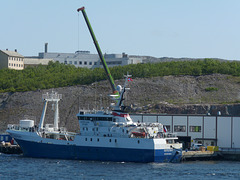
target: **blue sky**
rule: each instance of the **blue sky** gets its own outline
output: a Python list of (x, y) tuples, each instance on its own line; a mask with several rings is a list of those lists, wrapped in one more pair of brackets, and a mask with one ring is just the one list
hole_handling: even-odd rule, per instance
[(44, 43), (48, 42), (48, 48), (49, 52), (74, 52), (79, 49), (82, 50), (88, 50), (92, 53), (97, 53), (94, 46), (83, 17), (81, 13), (77, 13), (78, 8), (84, 6), (94, 31), (103, 53), (120, 53), (124, 52), (130, 55), (145, 55), (157, 57), (172, 57), (179, 58), (183, 57), (194, 58), (219, 58), (233, 60), (240, 60), (240, 9), (240, 0), (143, 0), (123, 0), (119, 1), (107, 0), (4, 0), (0, 0), (1, 4), (0, 9), (1, 24), (0, 33), (0, 49), (7, 49), (11, 50), (18, 49), (19, 53), (25, 56), (32, 56), (44, 51)]

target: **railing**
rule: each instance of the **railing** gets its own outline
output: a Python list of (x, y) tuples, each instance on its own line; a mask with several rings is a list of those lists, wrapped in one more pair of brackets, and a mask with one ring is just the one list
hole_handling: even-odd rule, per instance
[(22, 127), (18, 125), (14, 124), (9, 124), (7, 129), (10, 130), (22, 131), (27, 132), (35, 132), (37, 129), (34, 127)]

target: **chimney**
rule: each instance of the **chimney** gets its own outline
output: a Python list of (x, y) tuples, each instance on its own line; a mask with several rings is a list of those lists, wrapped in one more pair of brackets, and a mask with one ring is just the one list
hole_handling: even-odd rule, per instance
[(15, 52), (17, 52), (17, 49), (15, 49)]
[(45, 43), (45, 53), (49, 52), (48, 51), (48, 43)]

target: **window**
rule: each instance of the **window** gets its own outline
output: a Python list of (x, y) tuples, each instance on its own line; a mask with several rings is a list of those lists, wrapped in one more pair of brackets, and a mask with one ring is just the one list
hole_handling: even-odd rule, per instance
[(65, 59), (64, 64), (67, 64), (67, 61)]
[(201, 132), (201, 126), (190, 126), (190, 132)]
[(72, 61), (69, 61), (69, 64), (72, 64)]
[(97, 62), (94, 62), (94, 65), (97, 65)]
[(84, 65), (87, 65), (87, 61), (86, 62), (85, 60)]
[(79, 61), (79, 65), (82, 65), (82, 61)]
[(77, 61), (74, 61), (74, 64), (77, 65)]
[(89, 62), (89, 65), (92, 65), (92, 62)]
[(175, 125), (174, 128), (174, 132), (186, 132), (186, 126), (179, 125)]

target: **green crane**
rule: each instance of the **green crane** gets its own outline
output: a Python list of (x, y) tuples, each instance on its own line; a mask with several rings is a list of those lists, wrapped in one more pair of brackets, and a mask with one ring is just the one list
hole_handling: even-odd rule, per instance
[(81, 11), (85, 20), (89, 30), (95, 46), (97, 50), (99, 56), (104, 68), (106, 73), (112, 89), (114, 95), (118, 95), (119, 97), (119, 93), (114, 82), (113, 77), (112, 77), (109, 69), (106, 62), (104, 57), (102, 53), (99, 45), (92, 28), (86, 13), (85, 11), (85, 7), (82, 7), (77, 9), (78, 12)]

